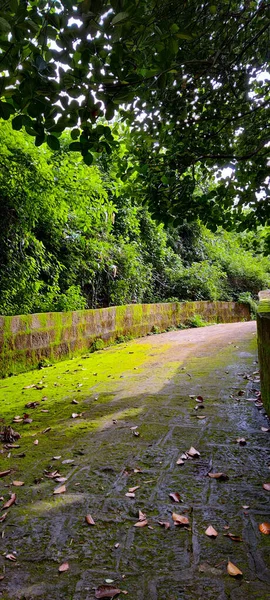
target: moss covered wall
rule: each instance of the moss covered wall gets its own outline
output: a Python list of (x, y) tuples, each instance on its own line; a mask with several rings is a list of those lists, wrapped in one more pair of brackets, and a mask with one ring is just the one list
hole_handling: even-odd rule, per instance
[(257, 319), (258, 345), (258, 351), (261, 379), (261, 390), (263, 403), (267, 413), (270, 417), (270, 291), (268, 290), (260, 292), (259, 297), (260, 301), (258, 306)]
[(154, 326), (161, 331), (184, 324), (192, 315), (200, 315), (205, 321), (218, 323), (250, 320), (250, 314), (248, 305), (230, 302), (187, 302), (183, 303), (137, 304), (113, 307), (102, 309), (71, 312), (34, 314), (9, 317), (0, 317), (0, 376), (21, 372), (36, 367), (41, 360), (55, 361), (86, 352), (97, 345), (96, 340), (103, 340), (105, 345), (112, 343), (118, 338), (124, 336), (140, 337), (149, 334)]

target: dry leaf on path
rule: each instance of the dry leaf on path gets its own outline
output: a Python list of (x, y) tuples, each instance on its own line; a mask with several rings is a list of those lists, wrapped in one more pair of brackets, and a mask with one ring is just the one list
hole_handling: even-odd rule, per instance
[(128, 492), (124, 495), (127, 497), (131, 498), (135, 498), (135, 494), (136, 493)]
[(146, 518), (145, 520), (141, 520), (134, 524), (134, 527), (144, 527), (148, 525), (148, 521)]
[(100, 585), (95, 591), (95, 598), (99, 599), (104, 598), (112, 598), (117, 595), (122, 591), (118, 588), (112, 585)]
[(7, 512), (3, 514), (0, 518), (0, 523), (4, 521), (6, 518), (8, 513)]
[(264, 432), (270, 432), (270, 428), (265, 427), (261, 427), (261, 431)]
[(230, 538), (233, 541), (237, 542), (241, 542), (243, 541), (241, 537), (232, 533), (228, 532), (229, 533), (223, 534), (223, 535)]
[(16, 480), (12, 482), (12, 486), (13, 485), (16, 487), (20, 487), (24, 485), (24, 482), (22, 481), (18, 481)]
[(58, 570), (60, 573), (65, 572), (69, 570), (69, 564), (70, 563), (67, 562), (63, 563), (63, 564), (59, 566)]
[(176, 463), (177, 465), (181, 465), (184, 464), (185, 461), (181, 458), (179, 458)]
[(6, 502), (2, 508), (2, 510), (10, 507), (15, 503), (16, 499), (16, 494), (14, 493), (12, 493), (10, 499)]
[(218, 533), (211, 525), (206, 529), (205, 534), (209, 537), (211, 537), (216, 538), (218, 535)]
[(36, 440), (34, 440), (33, 444), (36, 445), (38, 445), (39, 442), (37, 438)]
[(200, 452), (198, 451), (193, 447), (191, 447), (187, 452), (187, 454), (193, 458), (200, 456)]
[(202, 420), (206, 418), (206, 416), (204, 415), (197, 415), (196, 418)]
[(139, 511), (139, 521), (143, 521), (146, 520), (146, 516), (140, 509)]
[[(67, 481), (67, 477), (63, 477), (59, 476), (61, 477), (56, 477), (54, 480), (58, 483), (65, 483)], [(77, 485), (76, 483), (75, 485)]]
[(44, 472), (44, 475), (46, 478), (53, 479), (60, 476), (60, 473), (56, 470), (52, 472)]
[(188, 517), (182, 516), (184, 515), (179, 515), (175, 513), (172, 513), (172, 518), (176, 526), (177, 525), (189, 525), (189, 521)]
[(263, 485), (263, 489), (267, 490), (265, 491), (270, 491), (270, 483), (264, 483)]
[(0, 473), (0, 478), (5, 477), (7, 475), (11, 473), (11, 469), (1, 472)]
[(266, 535), (269, 535), (270, 533), (270, 523), (266, 522), (259, 524), (259, 528), (260, 532)]
[(61, 485), (63, 486), (58, 487), (54, 490), (53, 495), (65, 493), (66, 491), (66, 487), (65, 485)]
[(95, 521), (94, 520), (90, 514), (87, 514), (85, 518), (86, 523), (89, 525), (95, 525)]
[(245, 438), (238, 438), (236, 439), (236, 443), (238, 443), (240, 445), (246, 445), (246, 443), (247, 443)]
[(134, 471), (135, 474), (144, 472), (139, 468), (135, 468)]
[(225, 473), (220, 472), (216, 473), (208, 473), (209, 478), (218, 479), (222, 481), (228, 480), (230, 478)]
[(227, 567), (227, 571), (229, 575), (234, 577), (241, 576), (243, 575), (242, 571), (235, 565), (230, 561), (228, 561)]
[(181, 498), (179, 493), (177, 492), (173, 493), (169, 493), (169, 496), (173, 501), (178, 503), (181, 502)]
[(201, 403), (204, 401), (203, 397), (200, 395), (199, 394), (196, 398), (196, 402)]
[(165, 530), (168, 530), (170, 527), (170, 522), (168, 522), (158, 521), (158, 524), (162, 526), (164, 526)]
[(129, 488), (129, 492), (132, 493), (133, 493), (138, 489), (141, 487), (139, 485), (134, 487)]
[(17, 560), (16, 556), (15, 556), (12, 554), (7, 554), (6, 553), (5, 558), (13, 562), (15, 562)]

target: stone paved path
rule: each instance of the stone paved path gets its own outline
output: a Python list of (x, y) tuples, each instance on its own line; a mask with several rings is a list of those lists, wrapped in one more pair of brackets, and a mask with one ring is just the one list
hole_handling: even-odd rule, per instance
[[(1, 494), (7, 500), (10, 489), (17, 494), (17, 504), (10, 508), (6, 520), (0, 524), (2, 549), (0, 572), (6, 572), (0, 587), (3, 600), (92, 600), (97, 586), (111, 579), (134, 600), (265, 600), (270, 597), (270, 536), (259, 533), (258, 524), (270, 520), (269, 492), (263, 490), (262, 483), (270, 481), (269, 434), (260, 429), (270, 425), (267, 417), (247, 399), (253, 397), (258, 385), (245, 377), (257, 371), (254, 321), (174, 332), (148, 337), (36, 372), (1, 381), (0, 401), (6, 424), (23, 413), (26, 401), (38, 400), (41, 404), (31, 412), (32, 424), (12, 426), (21, 433), (20, 449), (4, 450), (1, 469), (13, 468), (16, 472), (0, 480)], [(44, 470), (57, 470), (67, 478), (65, 494), (52, 496), (56, 483), (44, 477)], [(177, 466), (178, 457), (192, 446), (200, 452), (200, 457)], [(190, 518), (190, 528), (174, 527), (172, 519), (172, 511)], [(228, 558), (242, 570), (244, 576), (238, 580), (229, 576), (226, 571)], [(139, 509), (145, 513), (150, 527), (135, 528)], [(228, 481), (209, 479), (208, 471), (227, 473)], [(219, 532), (216, 539), (208, 538), (204, 532), (210, 524)], [(169, 498), (170, 492), (179, 492), (183, 502), (175, 505)], [(41, 380), (46, 383), (47, 389), (23, 388)], [(26, 485), (16, 489), (9, 484), (15, 479), (24, 480)], [(69, 561), (69, 572), (58, 574), (58, 566)], [(223, 534), (230, 532), (241, 537), (243, 542), (235, 542)], [(129, 488), (139, 486), (134, 499), (125, 496)], [(96, 525), (88, 526), (84, 516), (90, 512)], [(18, 560), (12, 563), (4, 557), (5, 553), (13, 553)], [(204, 397), (203, 410), (191, 395)], [(248, 443), (243, 447), (234, 441), (239, 437), (245, 437)], [(157, 523), (161, 520), (171, 522), (167, 531)], [(84, 415), (75, 419), (70, 418), (73, 411)], [(43, 430), (51, 424), (51, 430), (42, 435)], [(74, 397), (80, 404), (70, 404)], [(68, 391), (61, 388), (67, 382)], [(32, 444), (37, 437), (39, 445)]]

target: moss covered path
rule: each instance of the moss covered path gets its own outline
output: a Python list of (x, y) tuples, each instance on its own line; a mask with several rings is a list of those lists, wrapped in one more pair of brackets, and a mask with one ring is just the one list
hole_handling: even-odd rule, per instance
[[(258, 524), (270, 521), (270, 493), (262, 485), (270, 481), (269, 434), (269, 421), (253, 400), (257, 384), (255, 322), (213, 326), (152, 336), (39, 370), (0, 381), (1, 428), (10, 424), (22, 437), (11, 445), (1, 444), (1, 471), (12, 471), (0, 479), (2, 506), (16, 493), (16, 503), (1, 512), (1, 521), (0, 597), (5, 600), (93, 600), (97, 589), (101, 585), (110, 585), (127, 592), (129, 600), (267, 600), (270, 588), (270, 536), (259, 532)], [(243, 577), (235, 578), (227, 573), (228, 559), (242, 571)], [(180, 456), (193, 446), (201, 455), (182, 459), (183, 464), (176, 464)], [(174, 526), (172, 512), (189, 519), (186, 526)], [(209, 524), (219, 533), (215, 539), (204, 534)], [(209, 473), (226, 473), (228, 480), (208, 477)], [(179, 493), (182, 503), (174, 502), (169, 493)], [(59, 574), (58, 568), (68, 562), (68, 570)], [(26, 413), (25, 421), (13, 422), (14, 417), (22, 417)], [(94, 525), (85, 522), (86, 515), (91, 515)], [(38, 402), (35, 408), (26, 408), (26, 404)], [(239, 438), (245, 438), (246, 444), (235, 442)], [(65, 485), (63, 493), (52, 493)], [(158, 522), (170, 523), (168, 528)], [(19, 487), (13, 481), (25, 483)]]

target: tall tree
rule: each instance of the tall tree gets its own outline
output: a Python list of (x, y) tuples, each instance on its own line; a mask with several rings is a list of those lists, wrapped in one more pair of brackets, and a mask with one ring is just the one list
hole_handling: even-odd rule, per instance
[[(256, 195), (259, 191), (263, 199), (267, 193), (267, 162), (269, 138), (269, 91), (264, 80), (258, 77), (269, 67), (269, 41), (270, 3), (263, 0), (244, 0), (240, 3), (233, 0), (189, 0), (182, 2), (175, 0), (85, 0), (2, 0), (3, 7), (0, 20), (0, 61), (2, 72), (0, 112), (4, 119), (14, 114), (13, 127), (19, 130), (23, 125), (29, 134), (35, 136), (37, 145), (46, 141), (53, 150), (59, 149), (59, 135), (68, 127), (74, 128), (71, 149), (81, 150), (86, 164), (91, 164), (96, 153), (103, 151), (110, 153), (114, 140), (109, 127), (96, 121), (103, 115), (109, 121), (117, 111), (136, 129), (140, 147), (147, 143), (151, 154), (161, 170), (166, 170), (170, 188), (167, 193), (157, 182), (150, 180), (150, 186), (157, 212), (166, 210), (175, 216), (185, 189), (195, 187), (194, 167), (198, 162), (204, 168), (232, 166), (234, 177), (220, 188), (217, 200), (221, 201), (222, 210), (235, 205), (235, 195), (238, 199), (238, 211), (247, 206), (255, 209), (256, 218), (261, 221), (269, 218), (269, 203), (262, 199), (259, 203)], [(211, 211), (211, 199), (206, 198), (203, 210)], [(171, 194), (171, 187), (180, 185), (180, 193)], [(182, 177), (190, 167), (191, 172), (182, 186)], [(156, 174), (150, 169), (152, 179)]]

